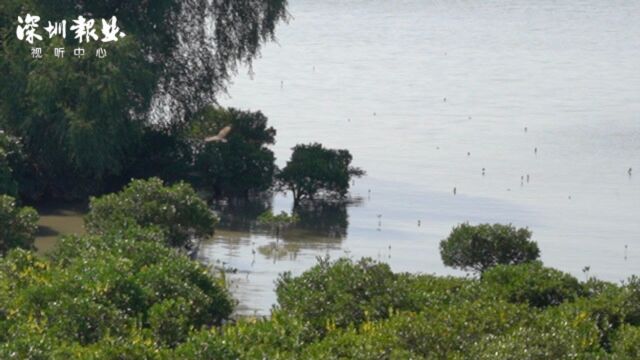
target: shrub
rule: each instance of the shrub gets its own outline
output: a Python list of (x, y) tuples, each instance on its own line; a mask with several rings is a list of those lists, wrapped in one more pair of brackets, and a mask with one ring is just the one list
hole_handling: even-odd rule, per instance
[(448, 238), (441, 241), (440, 246), (441, 257), (445, 265), (466, 270), (482, 272), (491, 267), (500, 264), (517, 264), (532, 261), (539, 257), (539, 250), (537, 244), (530, 240), (531, 232), (527, 229), (522, 228), (518, 229), (510, 225), (492, 224), (483, 224), (475, 226), (464, 223), (453, 228)]
[[(94, 347), (101, 343), (110, 348), (109, 353), (114, 354), (120, 349), (130, 349), (135, 353), (145, 350), (136, 348), (136, 335), (141, 341), (168, 347), (172, 347), (185, 340), (190, 331), (221, 324), (232, 312), (233, 304), (222, 279), (214, 278), (208, 269), (173, 250), (155, 242), (113, 237), (108, 239), (97, 236), (63, 238), (60, 252), (55, 252), (50, 261), (36, 258), (30, 251), (12, 250), (6, 258), (0, 260), (0, 328), (6, 331), (0, 338), (13, 339), (23, 336), (37, 343), (49, 344), (42, 351), (48, 359), (54, 350), (81, 351), (67, 344), (76, 343), (97, 351)], [(73, 244), (79, 244), (82, 251), (75, 257), (63, 258), (64, 254), (72, 254), (66, 249)], [(18, 343), (7, 346), (18, 354), (20, 358), (28, 357), (31, 350), (18, 348)], [(112, 339), (129, 339), (124, 342)]]
[(176, 347), (174, 351), (168, 354), (167, 359), (188, 359), (193, 360), (204, 359), (227, 360), (236, 360), (242, 358), (238, 352), (226, 343), (224, 339), (217, 329), (207, 329), (195, 333), (190, 336), (188, 340)]
[(640, 327), (628, 325), (623, 325), (616, 333), (612, 348), (614, 355), (621, 359), (640, 359)]
[(471, 279), (449, 276), (421, 275), (405, 274), (398, 274), (398, 282), (395, 292), (395, 296), (399, 299), (397, 309), (419, 312), (432, 307), (452, 304), (479, 299), (483, 294), (483, 290), (478, 286), (477, 281)]
[(241, 319), (235, 324), (223, 327), (223, 341), (240, 354), (239, 358), (244, 359), (291, 359), (293, 355), (302, 351), (309, 342), (313, 340), (309, 335), (315, 332), (306, 321), (289, 313), (281, 311), (274, 311), (269, 318), (262, 319), (248, 318)]
[(640, 277), (636, 276), (631, 276), (625, 283), (623, 287), (625, 291), (625, 305), (626, 313), (625, 320), (626, 322), (635, 326), (640, 326)]
[(563, 307), (573, 308), (587, 315), (596, 324), (599, 331), (599, 335), (600, 343), (604, 349), (610, 350), (612, 338), (615, 332), (620, 326), (624, 324), (630, 311), (633, 309), (633, 305), (629, 303), (629, 293), (623, 288), (616, 286), (605, 287), (600, 292), (588, 297), (579, 298), (574, 303), (568, 304), (564, 304)]
[(148, 323), (156, 341), (174, 347), (185, 340), (189, 333), (189, 328), (194, 321), (190, 318), (188, 301), (183, 298), (169, 299), (158, 302), (148, 309)]
[(385, 323), (373, 322), (366, 322), (359, 329), (351, 328), (333, 331), (320, 341), (311, 344), (304, 349), (299, 357), (301, 359), (402, 359), (421, 359), (422, 357), (409, 350), (402, 348), (394, 334), (384, 328)]
[(565, 301), (571, 301), (584, 294), (583, 288), (579, 281), (570, 275), (554, 269), (544, 267), (541, 262), (537, 262), (515, 265), (502, 265), (496, 266), (484, 272), (481, 280), (484, 286), (488, 286), (491, 291), (504, 297), (510, 302), (527, 304), (536, 307), (543, 307), (560, 304)]
[(20, 208), (16, 204), (16, 200), (12, 197), (5, 195), (0, 195), (0, 256), (4, 255), (9, 250), (15, 248), (31, 249), (33, 245), (34, 237), (37, 230), (38, 214), (34, 209), (27, 207)]
[(127, 228), (133, 225), (156, 227), (165, 233), (168, 245), (176, 247), (190, 247), (192, 238), (209, 236), (213, 233), (216, 219), (205, 203), (197, 195), (190, 185), (182, 183), (170, 186), (164, 186), (162, 181), (156, 177), (148, 180), (134, 180), (120, 193), (107, 195), (99, 198), (91, 198), (90, 211), (85, 220), (86, 227), (89, 232), (95, 234), (101, 234)]
[(453, 305), (442, 305), (430, 308), (421, 313), (408, 313), (393, 317), (386, 322), (384, 326), (390, 329), (397, 338), (401, 348), (409, 350), (426, 358), (451, 358), (465, 354), (472, 345), (488, 337), (501, 335), (516, 327), (526, 323), (532, 315), (526, 306), (491, 300), (492, 301), (479, 301), (463, 302)]
[(290, 273), (284, 273), (277, 281), (276, 291), (279, 307), (283, 311), (299, 316), (321, 334), (325, 332), (328, 326), (343, 328), (351, 324), (359, 324), (366, 320), (382, 319), (388, 316), (390, 309), (395, 308), (402, 303), (398, 299), (399, 294), (395, 291), (397, 277), (390, 269), (388, 265), (374, 262), (370, 259), (363, 259), (355, 263), (345, 258), (332, 262), (327, 259), (319, 259), (319, 263), (298, 277), (292, 277)]
[(20, 149), (18, 141), (13, 137), (9, 136), (0, 129), (0, 195), (18, 196), (18, 184), (14, 175), (14, 170), (12, 167), (16, 157), (20, 155)]
[(599, 346), (599, 333), (596, 325), (587, 314), (574, 308), (559, 308), (553, 307), (533, 318), (529, 323), (517, 326), (513, 330), (497, 336), (488, 336), (473, 346), (469, 351), (467, 357), (473, 359), (541, 359), (563, 359), (586, 358), (589, 353), (594, 358), (600, 358), (605, 354)]

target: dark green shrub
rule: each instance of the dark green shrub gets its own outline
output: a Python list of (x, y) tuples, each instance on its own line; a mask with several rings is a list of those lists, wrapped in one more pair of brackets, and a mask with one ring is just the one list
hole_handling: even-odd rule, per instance
[(9, 250), (15, 248), (31, 249), (33, 245), (34, 237), (37, 230), (38, 214), (34, 209), (27, 207), (18, 207), (14, 198), (6, 195), (0, 195), (0, 256), (4, 255)]
[(217, 220), (204, 201), (200, 199), (190, 185), (184, 183), (180, 183), (170, 186), (164, 186), (162, 181), (156, 177), (148, 180), (133, 180), (122, 192), (91, 199), (90, 211), (85, 220), (86, 227), (89, 232), (95, 234), (102, 234), (128, 228), (132, 225), (156, 227), (164, 232), (168, 245), (176, 247), (187, 247), (191, 245), (192, 238), (206, 237), (212, 234)]
[(324, 333), (328, 327), (334, 326), (343, 328), (351, 324), (359, 324), (366, 320), (382, 319), (388, 316), (390, 310), (402, 304), (398, 297), (403, 295), (395, 291), (397, 277), (386, 264), (377, 263), (369, 259), (363, 259), (355, 263), (345, 258), (332, 262), (327, 259), (320, 259), (319, 263), (298, 277), (292, 277), (290, 273), (285, 273), (278, 279), (276, 290), (279, 308), (283, 311), (299, 316), (320, 333)]
[[(54, 343), (43, 350), (47, 355), (56, 349), (68, 348), (63, 343), (77, 343), (83, 346), (92, 347), (109, 339), (128, 339), (137, 341), (133, 334), (140, 334), (140, 341), (172, 347), (186, 339), (190, 331), (221, 324), (232, 312), (234, 306), (222, 279), (214, 278), (207, 268), (154, 241), (131, 240), (114, 237), (87, 236), (63, 238), (60, 251), (55, 252), (50, 262), (36, 257), (30, 252), (14, 250), (0, 261), (0, 328), (6, 331), (0, 338), (8, 340), (23, 336), (35, 341), (38, 337)], [(111, 355), (118, 349), (140, 350), (134, 344), (118, 341), (109, 346)], [(67, 248), (77, 244), (81, 250), (75, 257), (62, 258), (63, 254), (72, 254)], [(29, 354), (18, 349), (18, 354)], [(15, 349), (17, 343), (8, 347)]]
[(159, 360), (170, 359), (170, 351), (158, 347), (153, 340), (135, 330), (125, 336), (116, 337), (108, 336), (93, 344), (84, 345), (77, 343), (62, 343), (52, 350), (48, 359), (70, 359), (77, 360), (94, 359), (115, 360), (132, 359)]
[(486, 336), (469, 350), (466, 358), (475, 359), (517, 359), (532, 360), (590, 358), (601, 358), (605, 355), (599, 344), (599, 332), (595, 322), (591, 320), (588, 314), (573, 308), (564, 308), (552, 307), (541, 313), (525, 324), (515, 327), (511, 331), (495, 336)]
[(299, 357), (301, 359), (404, 359), (413, 359), (418, 360), (423, 358), (421, 356), (401, 347), (395, 335), (391, 332), (384, 329), (385, 323), (367, 322), (358, 330), (351, 328), (333, 331), (320, 341), (313, 343), (306, 347)]
[(169, 353), (167, 358), (172, 359), (198, 360), (203, 359), (228, 360), (235, 360), (248, 357), (241, 357), (239, 353), (230, 346), (227, 343), (217, 329), (203, 330), (191, 335), (188, 340), (176, 347), (174, 351)]
[(522, 228), (518, 229), (510, 225), (492, 224), (483, 224), (475, 226), (464, 223), (453, 228), (448, 238), (441, 241), (440, 246), (441, 257), (445, 265), (466, 270), (482, 272), (491, 267), (500, 264), (517, 264), (536, 260), (539, 256), (539, 250), (537, 244), (530, 240), (531, 232), (527, 229)]
[(612, 346), (613, 354), (620, 359), (640, 359), (640, 327), (628, 325), (624, 325), (616, 332), (614, 341)]
[(185, 340), (189, 333), (190, 327), (195, 322), (190, 318), (188, 301), (183, 298), (167, 299), (157, 303), (150, 307), (148, 313), (148, 318), (149, 326), (156, 340), (171, 347), (174, 347)]
[(485, 338), (503, 334), (525, 323), (531, 318), (532, 314), (524, 305), (511, 304), (503, 301), (482, 301), (464, 302), (453, 305), (443, 305), (430, 308), (421, 313), (409, 313), (397, 315), (386, 321), (384, 326), (390, 329), (397, 338), (401, 348), (409, 350), (426, 358), (450, 358), (465, 354), (471, 346)]
[(0, 129), (0, 195), (8, 195), (14, 197), (18, 195), (18, 184), (12, 166), (13, 164), (14, 167), (17, 160), (23, 160), (19, 143), (16, 138), (9, 136)]
[(476, 280), (465, 278), (449, 276), (423, 275), (416, 275), (404, 273), (397, 275), (397, 283), (395, 289), (396, 305), (396, 309), (418, 312), (436, 306), (447, 305), (466, 301), (479, 299), (483, 294), (483, 289), (479, 287)]
[(483, 285), (489, 287), (490, 291), (502, 296), (511, 302), (528, 304), (535, 307), (543, 307), (560, 304), (565, 301), (571, 301), (584, 294), (584, 290), (579, 281), (570, 275), (554, 269), (544, 267), (541, 262), (532, 262), (527, 264), (513, 265), (502, 265), (496, 266), (484, 272), (481, 279)]
[(632, 276), (626, 281), (624, 285), (625, 295), (625, 307), (626, 311), (625, 322), (626, 322), (635, 326), (640, 326), (640, 277), (636, 276)]
[(308, 325), (304, 320), (281, 311), (274, 311), (270, 318), (260, 319), (250, 318), (240, 319), (236, 324), (225, 326), (223, 330), (223, 341), (240, 354), (240, 359), (291, 359), (295, 353), (299, 353), (312, 340), (308, 334), (312, 334), (316, 331)]
[(600, 343), (604, 349), (610, 350), (612, 338), (615, 332), (626, 320), (627, 316), (633, 305), (629, 304), (628, 292), (623, 288), (616, 286), (605, 287), (601, 292), (595, 294), (590, 297), (579, 298), (573, 304), (564, 304), (563, 307), (573, 308), (587, 315), (597, 326), (599, 333)]

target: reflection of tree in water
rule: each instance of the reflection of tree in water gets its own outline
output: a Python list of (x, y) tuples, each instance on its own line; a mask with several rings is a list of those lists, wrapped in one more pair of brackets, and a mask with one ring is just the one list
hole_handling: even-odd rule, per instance
[(259, 224), (258, 217), (265, 212), (270, 211), (273, 200), (272, 194), (249, 199), (215, 203), (213, 207), (218, 213), (221, 220), (216, 234), (227, 243), (238, 245), (243, 244), (251, 244), (253, 256), (259, 254), (265, 258), (274, 261), (295, 261), (302, 250), (325, 251), (340, 249), (340, 242), (347, 236), (349, 223), (348, 218), (348, 206), (359, 206), (362, 202), (361, 198), (347, 201), (327, 200), (316, 200), (312, 203), (306, 202), (295, 208), (292, 212), (297, 216), (298, 221), (280, 232), (279, 237), (280, 241), (274, 241), (257, 245), (254, 241), (261, 242), (251, 237), (258, 235), (265, 235), (275, 240), (275, 233), (266, 226)]
[(308, 231), (321, 236), (331, 238), (341, 239), (347, 236), (347, 233), (349, 224), (347, 206), (360, 205), (361, 201), (360, 199), (353, 201), (316, 201), (312, 203), (306, 203), (299, 206), (294, 210), (299, 219), (296, 228), (301, 230)]
[(243, 231), (249, 231), (255, 223), (259, 215), (270, 209), (273, 198), (272, 194), (265, 194), (263, 195), (254, 197), (247, 199), (232, 199), (228, 201), (219, 201), (214, 204), (213, 209), (217, 212), (220, 219), (220, 227), (230, 230)]
[(300, 245), (295, 243), (283, 243), (279, 244), (275, 242), (270, 242), (269, 244), (258, 247), (258, 252), (266, 258), (268, 259), (272, 259), (274, 263), (281, 260), (285, 259), (292, 260), (296, 260), (298, 254), (300, 250)]

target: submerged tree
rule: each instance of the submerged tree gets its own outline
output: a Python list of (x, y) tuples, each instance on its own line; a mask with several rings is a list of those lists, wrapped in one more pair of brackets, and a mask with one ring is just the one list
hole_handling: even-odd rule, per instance
[[(40, 179), (41, 192), (24, 193), (28, 196), (42, 192), (55, 197), (78, 197), (102, 191), (108, 179), (124, 173), (136, 152), (136, 146), (149, 129), (160, 129), (171, 133), (204, 106), (214, 103), (240, 65), (250, 65), (264, 42), (273, 39), (276, 25), (287, 17), (285, 0), (195, 0), (127, 1), (69, 0), (52, 1), (36, 0), (5, 0), (0, 5), (0, 73), (0, 126), (23, 140), (25, 151), (37, 166), (28, 177)], [(107, 45), (97, 42), (82, 44), (87, 56), (80, 58), (69, 56), (61, 60), (52, 55), (54, 48), (72, 48), (78, 44), (73, 36), (45, 38), (38, 45), (46, 56), (38, 60), (30, 58), (31, 45), (16, 38), (17, 18), (29, 12), (39, 15), (42, 21), (72, 20), (81, 15), (96, 19), (117, 17), (118, 24), (127, 36)], [(93, 56), (101, 45), (107, 49), (108, 57), (101, 59)]]
[(440, 246), (441, 257), (445, 265), (466, 270), (473, 270), (481, 273), (493, 266), (501, 264), (505, 265), (525, 263), (538, 259), (541, 254), (536, 243), (530, 240), (531, 232), (525, 228), (517, 229), (511, 225), (492, 224), (483, 224), (475, 226), (464, 223), (453, 228), (448, 238), (441, 241)]
[(276, 241), (278, 241), (283, 230), (299, 221), (298, 215), (292, 214), (290, 215), (283, 211), (279, 214), (275, 214), (271, 211), (266, 211), (258, 217), (258, 222), (262, 225), (269, 226), (274, 233), (276, 237)]
[(334, 196), (341, 198), (345, 197), (349, 189), (353, 177), (360, 177), (364, 175), (364, 171), (359, 168), (351, 166), (352, 156), (348, 150), (324, 148), (319, 142), (307, 145), (303, 144), (296, 145), (293, 149), (293, 154), (284, 169), (276, 176), (281, 188), (292, 191), (294, 199), (294, 205), (299, 205), (300, 201), (304, 199), (312, 200), (319, 195)]

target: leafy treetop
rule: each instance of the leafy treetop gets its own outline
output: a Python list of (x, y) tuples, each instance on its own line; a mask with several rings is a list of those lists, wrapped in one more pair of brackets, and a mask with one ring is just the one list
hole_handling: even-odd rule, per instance
[(294, 204), (298, 205), (302, 199), (312, 200), (320, 194), (342, 198), (347, 194), (352, 178), (363, 176), (365, 171), (351, 165), (353, 158), (348, 150), (338, 149), (328, 149), (317, 143), (307, 145), (301, 144), (295, 146), (290, 160), (277, 176), (281, 188), (291, 190), (294, 198)]
[(532, 261), (539, 258), (540, 252), (536, 243), (530, 240), (531, 232), (525, 228), (517, 229), (511, 225), (493, 224), (483, 224), (475, 226), (464, 223), (453, 228), (449, 237), (440, 242), (440, 251), (442, 259), (445, 265), (466, 270), (473, 270), (481, 273), (493, 266), (500, 264), (517, 264)]

